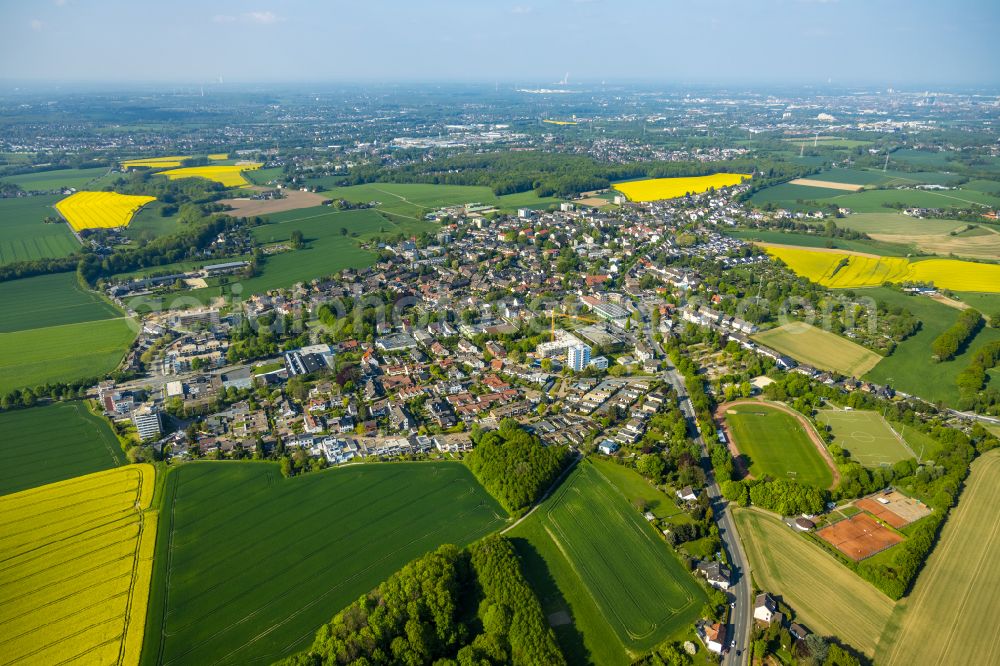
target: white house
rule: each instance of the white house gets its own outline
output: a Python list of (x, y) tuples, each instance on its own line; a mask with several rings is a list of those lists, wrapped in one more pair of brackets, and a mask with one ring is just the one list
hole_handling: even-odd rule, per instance
[(767, 593), (762, 593), (757, 596), (755, 600), (753, 617), (756, 620), (770, 624), (774, 616), (777, 612), (777, 605), (773, 598)]
[(716, 654), (722, 654), (725, 648), (726, 640), (726, 626), (720, 623), (710, 623), (704, 622), (699, 624), (697, 631), (699, 637), (705, 645), (708, 650)]

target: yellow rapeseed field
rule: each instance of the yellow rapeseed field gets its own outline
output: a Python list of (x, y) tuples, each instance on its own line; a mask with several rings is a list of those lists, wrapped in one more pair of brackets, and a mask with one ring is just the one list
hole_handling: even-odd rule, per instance
[(113, 192), (85, 192), (76, 193), (58, 202), (55, 207), (76, 232), (86, 229), (124, 227), (130, 223), (133, 216), (140, 208), (150, 202), (155, 201), (155, 197), (138, 195), (124, 195)]
[(544, 123), (562, 126), (575, 125), (579, 124), (575, 121), (564, 121), (552, 119), (544, 119), (543, 122)]
[(228, 159), (228, 153), (218, 153), (214, 154), (210, 154), (206, 157), (210, 160), (216, 161)]
[(931, 259), (920, 261), (913, 261), (900, 257), (875, 257), (836, 252), (828, 252), (799, 248), (772, 246), (765, 246), (768, 254), (783, 261), (794, 272), (822, 285), (833, 288), (850, 288), (879, 286), (886, 282), (911, 282), (930, 283), (939, 288), (960, 291), (1000, 293), (1000, 265), (986, 264), (950, 259)]
[(155, 515), (146, 513), (152, 498), (155, 471), (151, 465), (143, 464), (116, 468), (0, 497), (0, 637), (0, 663), (66, 663), (137, 664), (143, 636), (156, 533)]
[(169, 170), (160, 173), (171, 179), (198, 177), (218, 182), (227, 187), (235, 187), (249, 184), (247, 180), (241, 175), (242, 171), (258, 169), (263, 164), (259, 163), (247, 163), (236, 165), (218, 165), (190, 167)]
[(619, 183), (612, 186), (632, 201), (647, 202), (681, 197), (689, 193), (700, 193), (712, 188), (720, 188), (739, 184), (745, 179), (750, 178), (750, 174), (719, 173), (706, 176), (649, 179)]
[(158, 168), (179, 167), (183, 161), (190, 158), (190, 156), (165, 156), (167, 157), (146, 158), (142, 158), (122, 161), (120, 165), (124, 168), (144, 167), (149, 168)]

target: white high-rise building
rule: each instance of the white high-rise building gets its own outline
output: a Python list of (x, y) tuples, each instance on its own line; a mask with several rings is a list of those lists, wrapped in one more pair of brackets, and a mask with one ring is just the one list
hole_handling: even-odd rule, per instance
[(572, 370), (579, 372), (585, 369), (589, 363), (591, 358), (591, 348), (587, 345), (580, 344), (570, 347), (568, 351), (568, 365)]
[(145, 405), (135, 410), (132, 415), (132, 420), (136, 428), (138, 434), (142, 440), (152, 439), (160, 436), (162, 428), (161, 416), (159, 411), (156, 407), (149, 405)]

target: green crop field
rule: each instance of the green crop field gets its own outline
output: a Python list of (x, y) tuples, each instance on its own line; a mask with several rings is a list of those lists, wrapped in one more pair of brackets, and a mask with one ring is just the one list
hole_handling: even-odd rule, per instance
[(906, 244), (864, 240), (851, 240), (840, 238), (830, 238), (820, 234), (812, 234), (753, 229), (754, 230), (734, 230), (724, 232), (728, 235), (750, 241), (756, 241), (804, 247), (840, 249), (855, 252), (860, 252), (884, 256), (904, 256), (914, 253), (914, 248)]
[(947, 234), (954, 230), (968, 226), (969, 224), (955, 220), (919, 219), (896, 212), (854, 213), (836, 221), (838, 227), (847, 228), (868, 234), (919, 235), (930, 235)]
[(841, 137), (828, 137), (810, 138), (806, 137), (804, 138), (791, 138), (785, 140), (796, 145), (804, 145), (807, 147), (821, 147), (851, 149), (861, 146), (871, 145), (871, 141), (856, 140), (848, 139)]
[(0, 459), (4, 469), (0, 477), (0, 496), (122, 465), (125, 461), (117, 438), (103, 419), (90, 413), (83, 402), (71, 402), (0, 413)]
[(895, 605), (893, 601), (866, 582), (820, 547), (792, 530), (778, 518), (771, 514), (752, 509), (736, 509), (733, 516), (757, 586), (781, 597), (795, 611), (800, 622), (814, 632), (835, 636), (871, 657)]
[(120, 317), (122, 313), (95, 293), (81, 288), (75, 273), (60, 273), (39, 276), (4, 282), (0, 282), (0, 301), (5, 307), (0, 313), (0, 334), (10, 332)]
[(742, 455), (749, 459), (749, 472), (755, 477), (791, 478), (805, 484), (827, 489), (834, 482), (831, 469), (797, 417), (776, 406), (755, 401), (734, 404), (726, 406), (724, 417), (735, 444)]
[(584, 459), (561, 486), (533, 515), (509, 532), (521, 556), (526, 575), (535, 588), (570, 663), (626, 664), (672, 635), (689, 629), (707, 599), (703, 589), (655, 530), (595, 465)]
[(827, 199), (844, 194), (844, 190), (839, 189), (782, 183), (756, 192), (750, 199), (750, 203), (758, 206), (769, 203), (788, 208), (799, 200), (807, 201), (814, 200), (824, 203)]
[(43, 258), (55, 258), (70, 255), (81, 247), (66, 223), (43, 223), (45, 217), (57, 215), (53, 206), (62, 196), (39, 196), (33, 197), (0, 199), (0, 265)]
[(883, 182), (888, 179), (880, 172), (861, 169), (837, 168), (806, 176), (811, 180), (824, 181), (834, 183), (839, 183), (859, 185), (869, 185)]
[(98, 167), (86, 169), (62, 169), (0, 177), (0, 182), (16, 184), (24, 190), (29, 191), (49, 192), (72, 188), (80, 190), (87, 189), (99, 189), (103, 182), (108, 179), (109, 167)]
[(648, 510), (660, 519), (669, 519), (675, 516), (689, 516), (678, 506), (675, 498), (666, 494), (654, 486), (637, 472), (612, 461), (601, 458), (594, 458), (590, 461), (600, 472), (631, 504), (636, 500), (643, 500), (646, 504)]
[[(478, 203), (493, 205), (507, 211), (512, 211), (519, 207), (541, 207), (560, 202), (557, 198), (540, 198), (533, 192), (496, 196), (489, 187), (475, 186), (395, 183), (372, 183), (347, 187), (335, 187), (323, 193), (331, 198), (341, 198), (358, 203), (379, 202), (379, 210), (394, 216), (422, 220), (426, 214), (445, 206)], [(323, 185), (322, 179), (314, 184)]]
[(282, 178), (284, 171), (283, 167), (271, 167), (273, 168), (259, 169), (245, 172), (245, 177), (252, 183), (256, 185), (266, 185), (269, 181)]
[(901, 460), (917, 457), (904, 438), (895, 432), (884, 418), (876, 412), (853, 410), (823, 410), (818, 413), (818, 420), (831, 427), (834, 438), (834, 443), (849, 451), (852, 457), (866, 467), (877, 467), (883, 465), (891, 465)]
[(455, 463), (404, 463), (355, 465), (284, 480), (276, 463), (207, 462), (184, 465), (170, 472), (164, 489), (143, 664), (233, 664), (268, 663), (309, 646), (320, 625), (411, 560), (444, 543), (466, 545), (497, 529), (507, 517), (497, 502), (490, 497), (463, 465)]
[(88, 378), (98, 378), (115, 369), (136, 336), (137, 330), (130, 318), (117, 318), (32, 329), (0, 334), (0, 366), (4, 371), (0, 375), (0, 394), (21, 387), (33, 387), (51, 382), (66, 381)]
[(73, 380), (104, 375), (116, 367), (136, 335), (133, 322), (96, 294), (79, 287), (75, 273), (45, 275), (0, 283), (0, 299), (7, 307), (0, 316), (0, 366), (6, 371), (0, 374), (0, 394), (21, 387), (32, 387), (49, 382)]
[(891, 665), (932, 664), (988, 664), (1000, 661), (1000, 643), (995, 632), (983, 630), (983, 622), (988, 623), (1000, 613), (1000, 600), (992, 580), (1000, 564), (1000, 531), (996, 518), (1000, 505), (1000, 451), (992, 450), (974, 463), (959, 502), (943, 528), (938, 542), (908, 597), (898, 605), (889, 622), (875, 655), (877, 663)]
[(845, 194), (825, 199), (824, 201), (848, 208), (856, 212), (887, 212), (886, 204), (899, 202), (911, 207), (945, 208), (963, 208), (979, 206), (993, 208), (1000, 208), (1000, 198), (972, 190), (963, 189), (940, 191), (913, 189), (871, 190)]
[(858, 291), (861, 295), (868, 296), (891, 305), (898, 305), (911, 311), (922, 323), (919, 331), (897, 345), (893, 354), (883, 359), (863, 377), (878, 383), (888, 383), (895, 388), (935, 402), (942, 401), (954, 407), (960, 396), (954, 379), (967, 366), (972, 355), (986, 343), (1000, 340), (1000, 329), (983, 327), (963, 352), (950, 361), (938, 363), (931, 362), (931, 342), (958, 319), (959, 311), (925, 297), (907, 295), (897, 291), (884, 288), (875, 288)]
[(823, 370), (833, 371), (848, 376), (861, 376), (876, 366), (883, 358), (875, 352), (831, 332), (800, 322), (793, 322), (752, 336), (755, 340), (797, 360)]
[(154, 201), (142, 207), (134, 216), (124, 231), (124, 235), (135, 241), (142, 242), (147, 242), (161, 236), (167, 235), (181, 231), (183, 227), (177, 214), (166, 217), (162, 216), (161, 212), (165, 204), (159, 201)]
[(137, 664), (142, 644), (157, 519), (156, 513), (146, 511), (152, 499), (155, 471), (151, 464), (124, 466), (0, 497), (0, 624), (0, 662), (7, 664)]

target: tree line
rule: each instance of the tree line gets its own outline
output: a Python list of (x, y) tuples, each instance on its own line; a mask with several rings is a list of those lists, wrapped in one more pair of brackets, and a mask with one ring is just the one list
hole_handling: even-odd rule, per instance
[(932, 357), (937, 362), (947, 361), (954, 357), (960, 348), (977, 333), (983, 322), (983, 316), (979, 311), (970, 308), (962, 311), (955, 323), (943, 332), (931, 343)]
[(512, 514), (523, 510), (540, 498), (556, 479), (567, 461), (568, 456), (566, 447), (545, 447), (539, 437), (524, 430), (513, 419), (505, 419), (498, 430), (482, 433), (475, 427), (471, 433), (475, 447), (465, 458), (467, 465), (483, 486)]
[(316, 666), (332, 664), (438, 664), (442, 666), (508, 664), (531, 666), (536, 664), (559, 665), (566, 663), (535, 595), (521, 571), (512, 543), (496, 534), (465, 549), (446, 544), (412, 562), (322, 626), (309, 650), (279, 662), (284, 666)]

